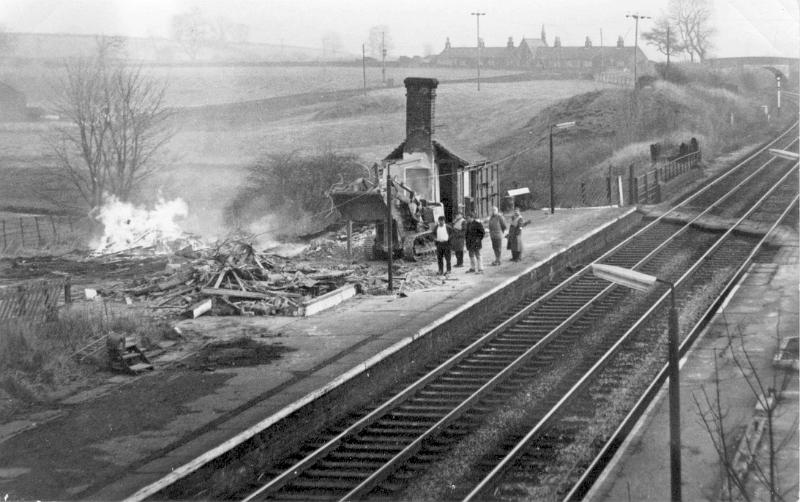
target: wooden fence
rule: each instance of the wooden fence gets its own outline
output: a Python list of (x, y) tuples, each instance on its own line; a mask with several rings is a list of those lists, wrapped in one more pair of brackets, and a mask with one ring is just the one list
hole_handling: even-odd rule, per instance
[(71, 302), (71, 283), (69, 277), (59, 280), (48, 280), (34, 281), (19, 285), (0, 288), (0, 327), (4, 323), (17, 320), (39, 321), (52, 319), (56, 316), (58, 305)]
[(594, 80), (626, 88), (633, 88), (633, 75), (625, 72), (618, 72), (608, 71), (600, 73), (594, 75)]
[(26, 216), (0, 219), (0, 251), (21, 248), (40, 248), (46, 245), (65, 241), (72, 236), (80, 235), (88, 229), (85, 219), (67, 216), (40, 215), (42, 216)]
[(662, 188), (664, 184), (688, 172), (699, 165), (701, 158), (701, 151), (694, 151), (672, 160), (665, 159), (658, 161), (653, 169), (638, 176), (635, 175), (635, 167), (631, 165), (629, 175), (629, 200), (636, 204), (648, 204), (662, 202)]

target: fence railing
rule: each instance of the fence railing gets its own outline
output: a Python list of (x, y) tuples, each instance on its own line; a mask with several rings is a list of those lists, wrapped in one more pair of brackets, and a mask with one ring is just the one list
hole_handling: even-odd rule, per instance
[(661, 202), (663, 185), (688, 172), (699, 165), (701, 158), (701, 153), (698, 149), (671, 160), (664, 159), (657, 162), (654, 168), (637, 176), (633, 165), (631, 166), (629, 176), (629, 200), (636, 204), (648, 204)]
[(55, 318), (59, 304), (71, 303), (71, 283), (69, 277), (58, 280), (46, 280), (34, 281), (19, 285), (0, 288), (0, 325), (6, 322), (18, 320), (35, 321), (49, 320)]
[(633, 77), (630, 73), (616, 72), (603, 72), (601, 73), (595, 74), (594, 79), (597, 81), (628, 88), (633, 88)]
[(23, 216), (15, 218), (6, 218), (0, 219), (0, 251), (18, 248), (40, 248), (46, 245), (63, 241), (69, 237), (85, 231), (86, 224), (85, 219), (68, 216), (39, 215), (41, 216)]

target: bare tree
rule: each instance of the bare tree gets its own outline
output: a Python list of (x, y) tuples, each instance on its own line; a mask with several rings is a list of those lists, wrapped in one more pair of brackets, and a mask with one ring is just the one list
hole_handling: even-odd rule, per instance
[(165, 85), (142, 73), (141, 68), (133, 68), (108, 58), (107, 47), (100, 46), (95, 57), (74, 60), (65, 64), (65, 77), (58, 87), (55, 107), (59, 115), (68, 121), (68, 125), (58, 128), (48, 140), (57, 162), (55, 174), (75, 189), (84, 203), (91, 208), (101, 205), (105, 197), (112, 194), (123, 200), (128, 200), (143, 180), (159, 168), (158, 155), (173, 134), (170, 124), (170, 112), (164, 104)]
[[(746, 431), (737, 450), (740, 458), (730, 451), (734, 439), (731, 428), (726, 422), (728, 411), (722, 404), (723, 399), (717, 351), (714, 352), (714, 380), (711, 395), (705, 386), (701, 386), (700, 395), (692, 395), (700, 417), (718, 454), (725, 481), (723, 499), (728, 500), (752, 500), (752, 492), (748, 489), (746, 476), (749, 469), (753, 474), (756, 483), (768, 491), (770, 502), (787, 501), (789, 495), (796, 492), (798, 486), (785, 487), (778, 475), (779, 470), (778, 461), (780, 452), (788, 447), (794, 436), (794, 431), (778, 442), (773, 429), (776, 417), (776, 404), (791, 378), (788, 373), (773, 372), (771, 378), (760, 374), (761, 370), (745, 345), (744, 337), (739, 329), (739, 347), (735, 347), (733, 335), (728, 331), (728, 351), (737, 373), (755, 397), (760, 414), (750, 422), (752, 427), (761, 422), (761, 429), (755, 427)], [(765, 434), (767, 443), (763, 448), (760, 430)], [(790, 430), (795, 431), (797, 426), (796, 419)], [(781, 347), (781, 338), (777, 336), (777, 346)]]
[[(653, 28), (649, 31), (642, 33), (642, 37), (646, 43), (654, 47), (659, 52), (665, 55), (669, 54), (674, 55), (684, 52), (685, 48), (678, 38), (678, 31), (671, 23), (670, 17), (662, 16), (656, 20)], [(669, 32), (669, 39), (666, 37)]]
[(695, 55), (701, 63), (706, 57), (707, 53), (711, 46), (711, 36), (716, 32), (710, 23), (711, 13), (711, 5), (709, 0), (670, 0), (668, 11), (668, 17), (673, 25), (677, 28), (681, 44), (690, 57), (691, 61), (695, 62)]
[(381, 60), (383, 56), (387, 56), (394, 48), (393, 41), (388, 26), (384, 25), (378, 25), (370, 28), (367, 46), (369, 51), (369, 55), (377, 60)]
[(178, 42), (192, 61), (196, 59), (199, 51), (203, 45), (216, 38), (215, 29), (214, 25), (206, 19), (199, 8), (195, 8), (190, 11), (173, 16), (171, 22), (171, 29), (173, 38)]

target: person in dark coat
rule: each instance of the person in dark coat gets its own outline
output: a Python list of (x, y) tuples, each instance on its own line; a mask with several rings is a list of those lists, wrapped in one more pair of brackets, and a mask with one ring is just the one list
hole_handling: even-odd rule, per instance
[(521, 228), (528, 224), (521, 216), (518, 208), (516, 208), (510, 222), (507, 243), (507, 249), (511, 250), (512, 257), (511, 261), (520, 261), (521, 253), (523, 249), (521, 237)]
[(471, 214), (467, 215), (467, 223), (465, 233), (465, 243), (469, 255), (471, 267), (467, 272), (482, 274), (483, 270), (481, 255), (482, 240), (483, 240), (485, 233), (482, 223)]
[(465, 231), (466, 223), (461, 213), (457, 213), (452, 225), (453, 229), (450, 242), (451, 242), (451, 248), (456, 258), (456, 263), (454, 266), (457, 268), (463, 267), (463, 263), (465, 239)]
[[(452, 227), (445, 224), (445, 217), (439, 216), (437, 225), (431, 232), (435, 242), (436, 248), (436, 252), (439, 275), (448, 275), (451, 271), (451, 236), (453, 232)], [(446, 260), (446, 273), (444, 270), (444, 263)]]

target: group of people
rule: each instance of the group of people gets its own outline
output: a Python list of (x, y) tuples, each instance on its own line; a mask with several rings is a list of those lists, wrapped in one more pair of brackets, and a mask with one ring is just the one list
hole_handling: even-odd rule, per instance
[[(459, 211), (451, 224), (447, 224), (444, 217), (439, 217), (437, 225), (431, 232), (436, 244), (436, 252), (439, 275), (447, 275), (451, 273), (451, 254), (455, 254), (456, 260), (455, 268), (464, 267), (464, 249), (466, 249), (470, 262), (470, 267), (466, 273), (483, 274), (483, 266), (481, 253), (482, 243), (486, 233), (483, 223), (472, 214), (468, 213), (465, 218)], [(491, 265), (496, 266), (501, 264), (502, 241), (505, 235), (507, 239), (507, 249), (511, 251), (511, 261), (520, 261), (522, 250), (521, 230), (527, 223), (521, 216), (519, 209), (515, 209), (509, 225), (497, 207), (492, 207), (492, 214), (487, 223), (488, 231), (490, 237), (495, 258)]]

